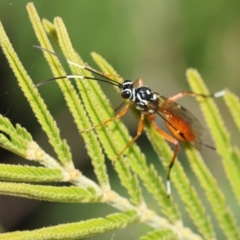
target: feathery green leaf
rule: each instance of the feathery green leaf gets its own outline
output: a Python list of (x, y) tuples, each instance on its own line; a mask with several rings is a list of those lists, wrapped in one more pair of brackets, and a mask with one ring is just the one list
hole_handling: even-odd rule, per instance
[[(158, 166), (148, 165), (144, 156), (135, 143), (128, 147), (122, 156), (117, 160), (117, 156), (132, 139), (127, 130), (116, 115), (109, 102), (96, 81), (76, 78), (77, 92), (73, 85), (74, 81), (63, 79), (57, 81), (78, 129), (84, 140), (98, 180), (99, 186), (76, 170), (71, 160), (70, 149), (66, 141), (61, 139), (59, 130), (54, 120), (23, 67), (12, 47), (1, 25), (0, 26), (0, 43), (14, 73), (39, 122), (46, 133), (59, 159), (58, 161), (45, 153), (32, 138), (26, 129), (17, 124), (15, 126), (6, 118), (0, 115), (0, 146), (5, 148), (29, 160), (35, 160), (46, 167), (18, 166), (14, 165), (0, 164), (0, 193), (3, 194), (41, 200), (60, 202), (97, 202), (106, 203), (123, 212), (110, 215), (105, 218), (93, 219), (71, 224), (67, 224), (31, 231), (25, 231), (1, 234), (0, 239), (78, 239), (125, 227), (134, 223), (144, 223), (158, 230), (150, 232), (141, 238), (142, 240), (153, 239), (202, 239), (199, 235), (184, 226), (177, 206), (173, 199), (167, 198), (164, 184), (157, 170)], [(199, 153), (195, 149), (187, 148), (186, 153), (188, 160), (210, 203), (217, 221), (226, 236), (230, 239), (236, 239), (240, 238), (235, 218), (227, 204), (224, 196), (214, 179), (204, 164)], [(223, 164), (234, 193), (240, 203), (240, 197), (239, 184), (240, 154), (238, 148), (231, 145), (230, 138), (217, 109), (213, 103), (212, 99), (201, 100), (201, 105), (219, 154), (223, 159)], [(204, 239), (216, 239), (210, 218), (206, 213), (205, 207), (191, 184), (177, 159), (171, 175), (171, 179), (186, 207), (188, 213)], [(75, 63), (86, 66), (72, 46), (62, 19), (58, 17), (54, 19), (54, 24), (45, 19), (41, 22), (32, 2), (27, 7), (31, 22), (41, 46), (53, 52), (46, 33), (59, 45), (65, 57)], [(145, 130), (165, 168), (167, 168), (172, 157), (172, 151), (160, 134), (145, 121)], [(129, 199), (123, 197), (111, 189), (109, 178), (102, 149), (114, 164), (114, 168), (122, 184), (128, 192)], [(239, 112), (240, 107), (239, 99), (229, 92), (223, 97), (238, 128), (240, 129)], [(122, 83), (122, 79), (117, 73), (102, 57), (93, 52), (92, 57), (105, 75)], [(58, 58), (50, 53), (43, 51), (45, 57), (55, 77), (67, 76)], [(191, 69), (186, 73), (194, 91), (200, 93), (209, 94), (197, 72)], [(141, 185), (144, 185), (150, 194), (160, 206), (160, 210), (167, 218), (162, 218), (149, 208), (148, 204), (142, 195)], [(70, 64), (70, 69), (74, 75), (85, 76), (92, 76), (80, 67)], [(76, 186), (62, 187), (39, 185), (44, 182), (68, 182)], [(99, 125), (111, 117), (113, 121), (104, 126)], [(134, 110), (136, 114), (139, 118), (139, 111)], [(94, 131), (91, 129), (98, 124)], [(33, 181), (35, 184), (27, 184)]]
[(147, 234), (147, 235), (140, 238), (140, 240), (160, 240), (158, 239), (165, 240), (171, 240), (176, 239), (176, 235), (175, 235), (169, 230), (158, 230), (151, 232)]
[(73, 186), (67, 187), (61, 187), (45, 186), (28, 184), (22, 183), (18, 183), (0, 182), (0, 193), (3, 194), (8, 195), (28, 198), (48, 201), (55, 202), (101, 202), (103, 195), (97, 195), (92, 188), (87, 189)]
[[(206, 194), (218, 221), (228, 239), (240, 239), (240, 234), (237, 228), (236, 221), (233, 216), (233, 214), (227, 206), (226, 201), (223, 194), (217, 185), (216, 182), (205, 167), (203, 168), (203, 163), (196, 168), (194, 168), (196, 174), (198, 174), (198, 178), (201, 184), (204, 188)], [(217, 151), (223, 158), (224, 156), (223, 163), (224, 167), (230, 181), (230, 182), (235, 190), (237, 189), (237, 186), (232, 182), (237, 173), (231, 176), (228, 174), (235, 172), (233, 168), (235, 168), (232, 163), (236, 162), (232, 158), (232, 151), (230, 144), (230, 138), (228, 134), (216, 105), (213, 100), (208, 98), (204, 102), (199, 96), (200, 105), (208, 125), (210, 131), (215, 142)], [(196, 70), (190, 69), (187, 72), (187, 77), (190, 85), (193, 91), (201, 94), (209, 95), (209, 91), (208, 91), (199, 74)], [(191, 164), (202, 162), (202, 159), (196, 159), (196, 150), (194, 153), (192, 150), (191, 154), (195, 153), (195, 159), (192, 159)], [(240, 180), (237, 181), (240, 185)], [(223, 212), (222, 209), (226, 209)]]
[(54, 42), (58, 43), (58, 39), (55, 27), (54, 28), (54, 24), (46, 19), (42, 19), (42, 24), (47, 34), (47, 35), (51, 37), (51, 40), (52, 38)]
[(240, 104), (239, 97), (232, 93), (231, 93), (228, 89), (227, 94), (224, 95), (224, 99), (227, 106), (232, 116), (234, 121), (235, 121), (237, 127), (240, 132)]
[(64, 179), (62, 173), (59, 169), (51, 169), (42, 167), (26, 166), (15, 165), (5, 164), (0, 164), (0, 178), (1, 180), (10, 181), (14, 181), (35, 182), (59, 182), (63, 180)]
[(70, 240), (76, 239), (80, 239), (92, 236), (122, 228), (126, 226), (135, 222), (137, 218), (134, 212), (126, 212), (124, 213), (117, 213), (110, 215), (105, 218), (99, 218), (83, 221), (77, 223), (63, 224), (57, 226), (39, 229), (40, 230), (29, 231), (25, 231), (9, 233), (2, 234), (0, 235), (2, 240), (12, 239), (13, 240), (48, 240), (52, 239), (59, 240), (63, 240), (67, 239)]
[[(92, 126), (88, 116), (89, 114), (88, 109), (89, 111), (88, 105), (92, 103), (90, 95), (89, 85), (94, 83), (87, 81), (76, 79), (76, 83), (80, 94), (80, 98), (77, 102), (74, 98), (72, 102), (76, 105), (71, 108), (71, 104), (69, 100), (65, 97), (71, 111), (71, 113), (78, 128), (79, 132), (88, 129)], [(84, 141), (85, 141), (88, 152), (93, 164), (95, 173), (102, 188), (106, 190), (109, 188), (109, 182), (108, 175), (106, 169), (104, 156), (101, 147), (93, 130), (88, 132), (82, 134)], [(69, 59), (79, 64), (83, 64), (82, 60), (76, 54), (73, 48), (69, 39), (68, 34), (64, 25), (60, 18), (55, 18), (55, 26), (58, 38), (59, 43), (65, 56)], [(82, 75), (81, 69), (75, 67), (70, 65), (71, 71), (77, 71), (73, 73), (76, 75)]]
[(59, 159), (62, 159), (63, 161), (67, 161), (71, 160), (71, 154), (65, 150), (69, 148), (64, 141), (61, 141), (59, 131), (54, 120), (51, 116), (47, 109), (47, 108), (34, 85), (20, 61), (17, 55), (12, 47), (4, 30), (1, 24), (0, 26), (0, 43), (4, 53), (5, 54), (14, 73), (19, 82), (19, 84), (27, 99), (39, 122), (42, 126), (44, 130), (48, 135), (50, 143), (54, 146), (55, 150), (59, 157)]

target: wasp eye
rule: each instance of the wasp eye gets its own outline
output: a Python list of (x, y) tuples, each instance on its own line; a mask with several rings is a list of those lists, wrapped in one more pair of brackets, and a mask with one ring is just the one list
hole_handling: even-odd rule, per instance
[(129, 99), (131, 95), (131, 91), (127, 90), (124, 90), (121, 94), (122, 98), (127, 99)]

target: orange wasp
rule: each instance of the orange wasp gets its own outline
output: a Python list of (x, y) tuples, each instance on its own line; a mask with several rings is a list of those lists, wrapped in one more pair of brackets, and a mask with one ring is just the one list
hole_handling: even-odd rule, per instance
[[(175, 148), (173, 156), (170, 162), (167, 177), (167, 193), (169, 197), (171, 195), (170, 180), (170, 173), (173, 166), (179, 150), (179, 141), (185, 142), (189, 143), (199, 150), (201, 150), (202, 145), (214, 149), (214, 148), (202, 142), (201, 138), (203, 127), (197, 118), (185, 108), (175, 102), (177, 100), (187, 95), (194, 97), (200, 96), (204, 98), (211, 97), (215, 98), (223, 96), (225, 94), (225, 90), (208, 95), (206, 95), (185, 91), (179, 93), (169, 98), (167, 98), (155, 92), (148, 87), (143, 85), (142, 79), (138, 79), (134, 82), (125, 79), (122, 83), (120, 83), (110, 78), (105, 74), (98, 71), (88, 66), (82, 66), (68, 60), (48, 50), (38, 46), (33, 46), (35, 47), (48, 52), (67, 62), (80, 68), (88, 71), (103, 78), (104, 79), (77, 75), (70, 75), (53, 78), (43, 81), (34, 86), (38, 87), (50, 81), (66, 78), (69, 79), (73, 78), (95, 80), (111, 84), (118, 87), (121, 92), (121, 97), (129, 101), (121, 110), (117, 115), (91, 128), (82, 132), (85, 132), (100, 126), (104, 126), (113, 121), (125, 115), (131, 105), (134, 105), (136, 109), (141, 112), (140, 119), (138, 124), (137, 133), (125, 147), (117, 156), (117, 160), (129, 146), (137, 140), (142, 133), (144, 124), (144, 119), (147, 118), (153, 127), (164, 139), (173, 144)], [(170, 135), (158, 127), (155, 121), (156, 115), (161, 116), (172, 135)]]

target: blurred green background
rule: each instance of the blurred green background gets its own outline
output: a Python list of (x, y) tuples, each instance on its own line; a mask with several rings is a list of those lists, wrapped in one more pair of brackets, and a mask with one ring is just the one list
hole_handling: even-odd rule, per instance
[[(212, 93), (227, 87), (239, 95), (240, 90), (240, 1), (235, 0), (211, 1), (204, 0), (200, 1), (181, 0), (155, 1), (104, 0), (40, 1), (33, 1), (40, 16), (52, 21), (55, 16), (62, 17), (66, 25), (75, 48), (87, 63), (95, 67), (90, 57), (90, 52), (95, 51), (107, 59), (123, 78), (133, 80), (140, 76), (148, 86), (167, 97), (184, 90), (189, 90), (185, 75), (186, 69), (190, 67), (198, 69)], [(5, 230), (35, 229), (40, 227), (95, 217), (103, 216), (115, 210), (100, 203), (89, 206), (82, 204), (61, 204), (47, 203), (11, 197), (0, 196), (0, 220)], [(0, 0), (0, 18), (12, 44), (34, 82), (39, 82), (52, 76), (41, 52), (31, 47), (38, 44), (27, 15), (26, 8), (27, 1), (21, 0), (6, 1)], [(0, 107), (1, 112), (11, 119), (13, 123), (20, 123), (30, 131), (34, 137), (49, 153), (53, 152), (19, 89), (12, 91), (16, 86), (16, 80), (8, 65), (4, 55), (0, 53), (1, 70)], [(82, 172), (95, 180), (90, 162), (86, 154), (82, 140), (78, 136), (61, 94), (55, 82), (41, 87), (40, 91), (62, 130), (63, 137), (67, 138), (73, 152), (75, 162)], [(207, 164), (222, 188), (232, 206), (237, 206), (225, 177), (219, 159), (213, 151), (204, 148), (203, 157), (208, 160)], [(122, 239), (125, 234), (135, 240), (145, 232), (146, 228), (132, 227), (125, 230), (90, 239)], [(239, 138), (232, 121), (228, 116), (228, 111), (220, 98), (217, 101), (227, 125), (233, 136), (233, 142), (238, 143)], [(138, 143), (146, 154), (149, 162), (159, 162), (144, 136), (139, 139)], [(187, 98), (180, 102), (194, 113), (204, 123), (201, 113), (195, 101), (191, 98)], [(12, 163), (26, 163), (13, 155), (1, 150), (1, 162)], [(124, 119), (132, 135), (135, 135), (137, 120), (129, 113)], [(181, 161), (204, 201), (204, 197), (187, 162)], [(126, 195), (119, 185), (117, 177), (109, 164), (113, 188)], [(110, 95), (111, 88), (106, 87), (106, 91), (111, 100), (114, 108), (121, 102), (121, 98), (117, 99)], [(196, 230), (182, 207), (185, 224)], [(208, 143), (212, 143), (207, 131), (203, 138)], [(158, 208), (150, 198), (150, 204), (154, 210)], [(163, 122), (159, 118), (159, 125), (165, 129)], [(173, 200), (182, 204), (175, 194)], [(160, 169), (164, 180), (166, 174)], [(184, 159), (183, 151), (179, 154)], [(220, 230), (216, 224), (216, 231)]]

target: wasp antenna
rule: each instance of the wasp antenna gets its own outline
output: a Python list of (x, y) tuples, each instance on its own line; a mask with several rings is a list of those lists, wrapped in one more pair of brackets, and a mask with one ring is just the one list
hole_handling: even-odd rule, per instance
[[(40, 46), (34, 45), (33, 46), (33, 47), (49, 53), (64, 61), (81, 69), (84, 69), (92, 73), (102, 77), (106, 79), (108, 79), (108, 81), (100, 80), (104, 82), (110, 83), (119, 87), (121, 86), (121, 84), (108, 77), (104, 74), (88, 66), (89, 65), (84, 66), (80, 65), (69, 60), (64, 57), (53, 52)], [(100, 79), (94, 78), (88, 78), (86, 79), (98, 80)], [(85, 76), (84, 78), (86, 78)], [(53, 78), (52, 80), (54, 80)]]
[(201, 144), (204, 145), (204, 146), (213, 150), (216, 150), (216, 148), (210, 145), (203, 143)]
[(220, 91), (212, 94), (213, 97), (216, 98), (224, 96), (227, 92), (229, 90), (226, 89), (224, 89)]
[(36, 89), (37, 88), (49, 82), (54, 81), (61, 79), (65, 79), (63, 78), (69, 79), (76, 78), (80, 79), (84, 79), (86, 77), (79, 75), (68, 75), (66, 76), (62, 76), (48, 79), (43, 81), (36, 84), (35, 85)]
[(120, 87), (121, 85), (117, 83), (109, 81), (102, 79), (91, 77), (84, 76), (80, 75), (68, 75), (64, 76), (61, 76), (48, 79), (43, 81), (36, 84), (35, 87), (37, 88), (43, 85), (52, 81), (55, 81), (61, 79), (85, 79), (99, 81), (104, 82)]
[(51, 54), (64, 61), (69, 63), (70, 64), (71, 64), (78, 67), (82, 69), (84, 69), (87, 67), (83, 66), (82, 66), (78, 64), (71, 61), (64, 57), (49, 50), (41, 47), (42, 46), (33, 45), (33, 47), (39, 49), (43, 51), (45, 51)]

